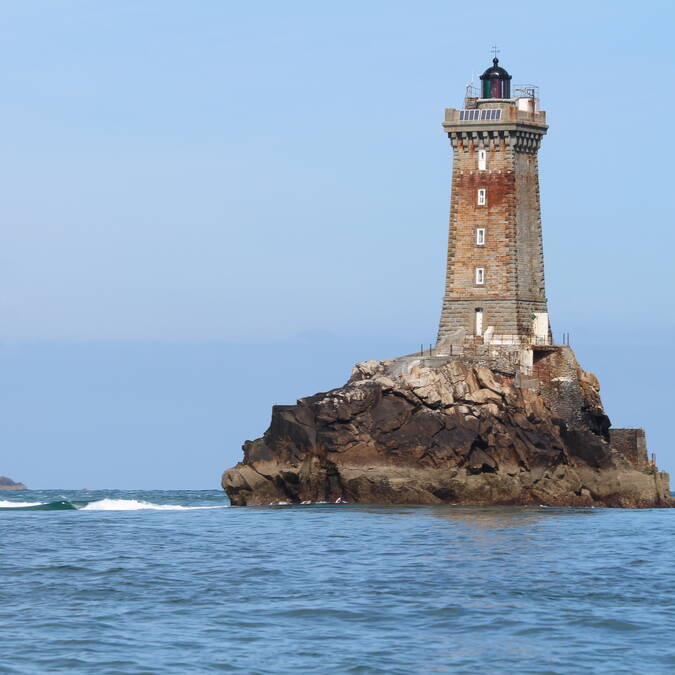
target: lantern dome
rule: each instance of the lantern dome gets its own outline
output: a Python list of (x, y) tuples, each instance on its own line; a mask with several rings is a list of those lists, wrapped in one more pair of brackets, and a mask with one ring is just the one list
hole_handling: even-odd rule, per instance
[(511, 77), (507, 71), (498, 65), (499, 61), (496, 57), (493, 60), (493, 66), (487, 69), (480, 77), (482, 82), (481, 91), (481, 98), (485, 99), (494, 98), (510, 98), (510, 85)]

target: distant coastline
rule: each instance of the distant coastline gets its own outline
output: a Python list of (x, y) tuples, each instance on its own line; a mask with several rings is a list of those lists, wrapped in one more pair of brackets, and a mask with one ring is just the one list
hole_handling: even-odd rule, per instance
[(18, 483), (5, 476), (0, 476), (0, 490), (28, 490), (27, 486), (22, 483)]

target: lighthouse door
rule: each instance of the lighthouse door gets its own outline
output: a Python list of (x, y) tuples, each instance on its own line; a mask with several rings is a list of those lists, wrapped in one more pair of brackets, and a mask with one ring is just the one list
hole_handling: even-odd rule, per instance
[(533, 315), (533, 331), (535, 344), (548, 344), (549, 328), (548, 313), (542, 312), (535, 312)]
[(475, 336), (481, 336), (483, 332), (483, 308), (475, 308)]

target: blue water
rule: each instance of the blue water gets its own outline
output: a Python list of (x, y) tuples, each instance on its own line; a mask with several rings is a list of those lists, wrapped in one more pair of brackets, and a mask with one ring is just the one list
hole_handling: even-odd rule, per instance
[(672, 628), (675, 624), (674, 510), (641, 510), (323, 505), (231, 508), (221, 492), (0, 492), (0, 505), (42, 502), (34, 506), (0, 509), (0, 672), (5, 673), (433, 673), (671, 673), (675, 668)]

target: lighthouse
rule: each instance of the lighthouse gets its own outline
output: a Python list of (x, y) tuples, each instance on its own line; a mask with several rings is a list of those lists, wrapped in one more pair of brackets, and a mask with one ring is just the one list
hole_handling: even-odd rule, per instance
[(281, 503), (335, 502), (642, 507), (674, 507), (667, 474), (658, 471), (654, 456), (649, 460), (644, 429), (613, 428), (602, 406), (598, 378), (581, 368), (568, 341), (553, 345), (545, 289), (537, 156), (542, 138), (547, 131), (546, 114), (540, 110), (536, 87), (515, 85), (496, 57), (483, 74), (478, 92), (469, 86), (462, 109), (447, 108), (443, 125), (454, 153), (446, 282), (436, 347), (380, 361), (370, 360), (356, 364), (348, 382), (342, 387), (274, 407), (270, 427), (261, 438), (244, 443), (244, 460), (223, 474), (222, 485), (234, 505)]
[(547, 130), (546, 113), (540, 109), (535, 86), (512, 90), (510, 75), (494, 57), (492, 65), (481, 76), (481, 86), (477, 93), (469, 86), (462, 109), (446, 108), (443, 126), (453, 151), (453, 162), (446, 281), (436, 349), (442, 352), (450, 345), (470, 342), (526, 348), (530, 345), (549, 345), (551, 341), (545, 286), (538, 167), (538, 149)]

